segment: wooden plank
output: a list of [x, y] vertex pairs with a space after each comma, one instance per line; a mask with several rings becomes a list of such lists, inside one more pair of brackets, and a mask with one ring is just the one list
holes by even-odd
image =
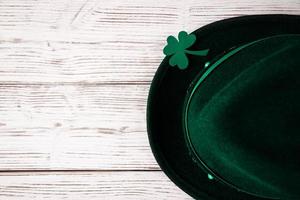
[[107, 170], [118, 169], [159, 169], [154, 159], [149, 146], [146, 129], [146, 102], [149, 85], [99, 85], [95, 84], [87, 85], [64, 85], [0, 85], [0, 170], [6, 170], [33, 169], [37, 170], [87, 169]]
[[35, 42], [29, 41], [17, 42], [10, 42], [4, 41], [0, 43], [0, 82], [11, 83], [44, 83], [81, 83], [128, 83], [130, 84], [149, 83], [153, 76], [163, 57], [159, 47], [150, 54], [143, 52], [160, 44], [156, 44], [128, 41], [106, 41], [95, 44], [70, 44], [63, 42]]
[[177, 199], [192, 199], [173, 184], [167, 178], [162, 172], [75, 172], [66, 172], [60, 173], [56, 172], [34, 173], [0, 173], [0, 198], [8, 200], [15, 199], [29, 200], [36, 199], [56, 199], [54, 200], [66, 199], [78, 200], [85, 199], [99, 199], [103, 200], [134, 199], [140, 200], [141, 199], [168, 199], [172, 200]]
[[300, 0], [295, 0], [278, 1], [272, 0], [259, 1], [233, 0], [224, 1], [214, 0], [197, 0], [173, 1], [169, 0], [159, 1], [148, 1], [112, 0], [104, 2], [93, 0], [88, 1], [84, 0], [58, 0], [52, 1], [42, 0], [38, 1], [32, 0], [24, 1], [20, 0], [0, 1], [0, 82], [33, 82], [37, 83], [58, 82], [72, 82], [113, 83], [119, 82], [126, 83], [140, 83], [150, 82], [157, 67], [163, 57], [162, 50], [168, 35], [175, 34], [181, 30], [191, 31], [211, 22], [225, 18], [249, 14], [300, 14]]

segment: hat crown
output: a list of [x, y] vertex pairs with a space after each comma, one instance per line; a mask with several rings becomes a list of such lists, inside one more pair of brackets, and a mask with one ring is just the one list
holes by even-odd
[[242, 48], [229, 52], [221, 58], [222, 62], [217, 61], [207, 69], [209, 73], [203, 74], [196, 78], [187, 97], [186, 112], [185, 116], [186, 138], [190, 148], [197, 161], [205, 166], [208, 171], [226, 183], [244, 191], [258, 196], [279, 198], [300, 197], [300, 161], [297, 155], [300, 150], [300, 129], [299, 125], [300, 113], [300, 96], [299, 92], [300, 84], [299, 78], [300, 72], [300, 35], [283, 35], [268, 38], [246, 45]]

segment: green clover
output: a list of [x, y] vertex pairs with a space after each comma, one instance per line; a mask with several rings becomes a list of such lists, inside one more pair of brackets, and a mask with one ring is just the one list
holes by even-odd
[[188, 66], [189, 62], [186, 54], [201, 56], [205, 56], [209, 53], [209, 49], [197, 51], [186, 50], [190, 47], [195, 43], [197, 37], [193, 34], [186, 34], [188, 33], [184, 31], [180, 31], [178, 35], [178, 40], [173, 36], [169, 36], [167, 39], [167, 44], [163, 50], [164, 54], [167, 56], [171, 56], [169, 60], [169, 65], [173, 66], [177, 65], [179, 69], [186, 69]]

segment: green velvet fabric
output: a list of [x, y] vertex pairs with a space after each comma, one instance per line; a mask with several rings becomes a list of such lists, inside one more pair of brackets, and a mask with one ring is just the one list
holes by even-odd
[[194, 84], [194, 93], [189, 97], [191, 101], [188, 105], [186, 118], [187, 136], [190, 142], [190, 147], [197, 161], [210, 170], [216, 178], [245, 192], [264, 197], [277, 198], [279, 197], [283, 199], [300, 197], [300, 161], [299, 157], [300, 147], [300, 58], [300, 35], [286, 35], [272, 37], [257, 42], [239, 51], [218, 66], [197, 86], [198, 77]]
[[[198, 97], [193, 97], [197, 103], [192, 110], [199, 109], [199, 112], [195, 113], [195, 121], [200, 113], [201, 105], [207, 107], [206, 112], [218, 105], [214, 113], [209, 117], [203, 114], [206, 120], [212, 120], [214, 124], [200, 125], [207, 129], [206, 133], [199, 129], [193, 132], [200, 136], [208, 147], [198, 147], [210, 152], [209, 148], [217, 149], [218, 153], [211, 152], [216, 158], [206, 157], [207, 165], [219, 178], [208, 179], [208, 171], [196, 157], [187, 143], [183, 120], [183, 113], [186, 98], [194, 82], [211, 68], [204, 68], [206, 62], [213, 63], [230, 50], [261, 39], [279, 35], [294, 34], [300, 34], [300, 16], [290, 15], [258, 15], [253, 16], [246, 16], [218, 21], [200, 28], [194, 32], [197, 40], [188, 50], [210, 49], [207, 57], [188, 55], [189, 65], [184, 71], [169, 65], [170, 56], [166, 56], [160, 65], [151, 84], [147, 106], [147, 130], [152, 151], [160, 167], [165, 173], [176, 185], [196, 199], [203, 200], [271, 200], [270, 198], [262, 198], [256, 195], [250, 195], [249, 190], [258, 194], [281, 195], [283, 200], [296, 200], [300, 198], [290, 196], [296, 193], [295, 188], [299, 188], [297, 174], [299, 158], [297, 150], [299, 143], [292, 134], [287, 137], [279, 136], [284, 133], [279, 130], [273, 134], [268, 130], [269, 117], [273, 117], [274, 130], [287, 126], [295, 128], [300, 117], [289, 115], [290, 105], [297, 106], [298, 96], [286, 93], [290, 98], [289, 102], [284, 96], [285, 87], [291, 87], [289, 81], [299, 88], [299, 71], [292, 73], [286, 70], [296, 69], [292, 67], [292, 63], [298, 62], [299, 49], [298, 54], [291, 49], [280, 54], [283, 59], [279, 57], [268, 60], [275, 65], [265, 69], [273, 74], [265, 74], [263, 69], [259, 70], [257, 82], [248, 77], [244, 80], [249, 82], [250, 86], [244, 86], [239, 78], [240, 86], [232, 87], [231, 94], [226, 90], [227, 100], [224, 95], [218, 97], [218, 92], [245, 71], [246, 67], [251, 67], [258, 65], [257, 60], [263, 61], [272, 50], [266, 47], [274, 47], [274, 52], [281, 48], [276, 42], [259, 49], [247, 50], [250, 54], [244, 54], [246, 49], [240, 52], [238, 57], [232, 57], [236, 65], [228, 65], [224, 61], [199, 87]], [[263, 106], [265, 112], [261, 112], [260, 106], [264, 105], [264, 101], [272, 102], [271, 98], [282, 98], [282, 102], [278, 99], [268, 107]], [[272, 174], [265, 169], [266, 176], [259, 169], [259, 163], [271, 170], [275, 181], [269, 181]], [[229, 164], [228, 159], [237, 158], [245, 152], [241, 163], [233, 161]], [[235, 166], [244, 169], [247, 173], [231, 172]], [[289, 116], [295, 119], [289, 122], [280, 120]], [[206, 139], [202, 133], [207, 135], [208, 131], [216, 133]], [[276, 106], [283, 103], [284, 110], [277, 110]], [[224, 183], [221, 179], [228, 181], [236, 187]], [[258, 181], [253, 181], [250, 177], [260, 177]], [[222, 158], [227, 158], [226, 162], [217, 162]], [[274, 149], [272, 141], [280, 146]], [[280, 68], [278, 64], [282, 64], [289, 68]], [[230, 149], [237, 149], [239, 153], [231, 152]], [[256, 182], [265, 183], [255, 187]], [[288, 180], [285, 185], [279, 180]], [[231, 142], [227, 145], [223, 145], [226, 140]], [[277, 140], [267, 140], [272, 136]], [[264, 86], [259, 88], [255, 86], [257, 84]], [[234, 90], [242, 90], [233, 94]], [[268, 86], [266, 81], [274, 86]], [[199, 157], [205, 155], [199, 152]], [[236, 98], [229, 98], [236, 94]], [[252, 165], [254, 170], [248, 169]], [[260, 82], [259, 77], [265, 80]], [[264, 161], [258, 163], [254, 160]], [[213, 139], [218, 136], [218, 141]], [[220, 100], [224, 96], [224, 102]], [[276, 177], [279, 173], [282, 177]], [[287, 166], [283, 165], [286, 160]], [[249, 98], [255, 99], [251, 102]], [[215, 132], [214, 128], [220, 130]], [[293, 139], [295, 143], [291, 146]], [[276, 164], [280, 163], [277, 169]], [[208, 103], [211, 99], [213, 103]], [[281, 111], [283, 115], [278, 115]], [[257, 174], [252, 174], [258, 170]], [[241, 178], [245, 174], [245, 179]], [[277, 87], [276, 91], [273, 87]]]

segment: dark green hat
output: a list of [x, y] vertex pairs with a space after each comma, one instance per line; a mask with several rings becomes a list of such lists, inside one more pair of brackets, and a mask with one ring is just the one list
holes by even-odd
[[282, 15], [260, 15], [258, 16], [246, 16], [219, 21], [201, 28], [190, 34], [183, 31], [179, 33], [178, 40], [171, 35], [167, 40], [167, 46], [163, 49], [166, 56], [157, 71], [152, 83], [148, 99], [147, 118], [148, 134], [152, 150], [160, 166], [173, 182], [196, 199], [223, 200], [294, 199], [300, 199], [300, 16]]

